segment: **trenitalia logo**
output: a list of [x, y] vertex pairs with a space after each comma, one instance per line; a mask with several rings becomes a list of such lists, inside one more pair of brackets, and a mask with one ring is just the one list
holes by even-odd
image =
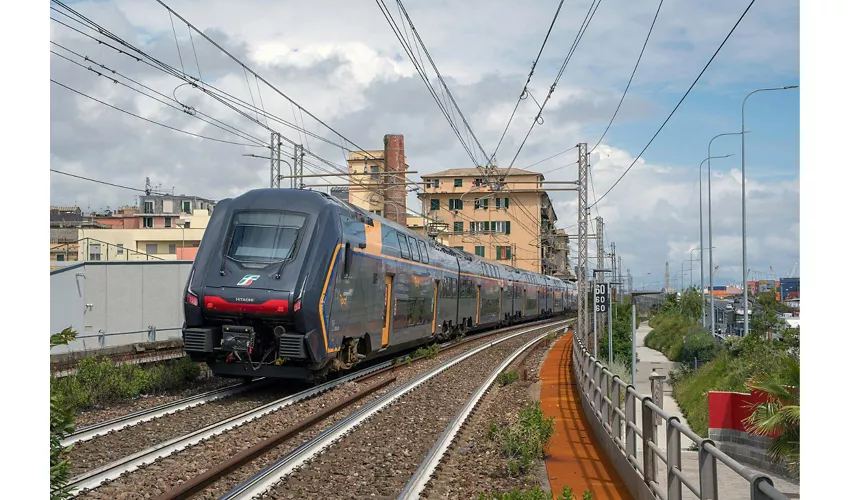
[[237, 286], [247, 286], [251, 285], [254, 281], [260, 278], [260, 276], [258, 275], [245, 275], [237, 284]]

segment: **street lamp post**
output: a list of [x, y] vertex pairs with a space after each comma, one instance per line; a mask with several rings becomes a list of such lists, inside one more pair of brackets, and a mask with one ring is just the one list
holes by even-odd
[[745, 105], [748, 98], [754, 94], [759, 92], [768, 91], [798, 89], [799, 85], [792, 85], [790, 86], [758, 89], [751, 92], [746, 96], [742, 103], [741, 124], [741, 165], [742, 187], [742, 259], [743, 263], [742, 270], [744, 276], [743, 297], [745, 311], [744, 318], [744, 329], [743, 334], [745, 337], [748, 333], [749, 320], [747, 312], [748, 308], [747, 264], [746, 215], [745, 176], [745, 136], [744, 132], [745, 122]]
[[[708, 163], [708, 213], [709, 247], [709, 268], [713, 270], [713, 257], [711, 200], [711, 145], [714, 140], [720, 137], [732, 135], [745, 134], [743, 130], [742, 132], [726, 133], [718, 134], [709, 141], [708, 150], [708, 155], [707, 159]], [[713, 336], [715, 329], [714, 296], [713, 289], [713, 273], [710, 277], [710, 305], [712, 317], [711, 322], [711, 331]]]
[[[702, 301], [702, 325], [704, 329], [706, 325], [704, 282], [704, 255], [703, 250], [705, 249], [703, 241], [703, 236], [704, 232], [703, 227], [703, 213], [702, 209], [703, 205], [702, 196], [702, 166], [710, 158], [705, 158], [701, 163], [699, 169], [699, 174], [700, 208], [700, 262], [701, 266], [700, 273], [700, 293]], [[731, 154], [727, 155], [714, 157], [714, 159], [725, 158], [731, 156]]]

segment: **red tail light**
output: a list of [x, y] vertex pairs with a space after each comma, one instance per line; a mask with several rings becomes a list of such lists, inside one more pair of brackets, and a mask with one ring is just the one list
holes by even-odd
[[187, 292], [186, 297], [186, 302], [191, 305], [197, 307], [199, 304], [198, 297], [190, 292]]

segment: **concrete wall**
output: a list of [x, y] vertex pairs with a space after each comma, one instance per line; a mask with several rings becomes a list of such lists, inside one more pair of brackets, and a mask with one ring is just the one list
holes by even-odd
[[[50, 333], [55, 333], [69, 326], [73, 327], [80, 337], [89, 337], [73, 342], [69, 347], [55, 347], [52, 353], [87, 350], [149, 341], [148, 329], [153, 326], [157, 330], [154, 340], [180, 338], [183, 321], [182, 294], [193, 262], [183, 261], [161, 261], [131, 262], [87, 262], [51, 271]], [[106, 333], [141, 332], [123, 335], [106, 336], [102, 345], [97, 337], [100, 332]]]

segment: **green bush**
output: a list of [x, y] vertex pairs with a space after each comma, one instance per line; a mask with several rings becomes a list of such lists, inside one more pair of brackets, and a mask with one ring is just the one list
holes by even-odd
[[[71, 497], [67, 484], [71, 476], [71, 465], [67, 456], [72, 447], [62, 447], [61, 440], [74, 430], [74, 411], [51, 386], [50, 402], [50, 500], [64, 500]], [[51, 349], [58, 345], [65, 345], [76, 338], [76, 332], [69, 327], [58, 333], [51, 335], [50, 344]]]
[[518, 424], [505, 429], [500, 429], [492, 423], [488, 433], [489, 438], [499, 442], [503, 454], [507, 459], [508, 474], [514, 476], [527, 472], [536, 460], [544, 458], [549, 440], [554, 432], [554, 417], [545, 418], [539, 402], [535, 402], [534, 404], [523, 409], [520, 413]]
[[496, 381], [498, 383], [502, 386], [506, 386], [519, 380], [519, 374], [515, 371], [506, 371], [501, 373], [497, 376]]
[[509, 492], [501, 493], [493, 493], [487, 494], [483, 493], [479, 493], [478, 498], [480, 500], [548, 500], [546, 493], [537, 486], [536, 485], [530, 490], [520, 490], [516, 488]]
[[710, 361], [714, 359], [719, 351], [720, 346], [715, 337], [706, 330], [700, 327], [692, 327], [687, 332], [684, 338], [679, 360], [686, 363], [694, 359], [702, 361]]
[[[618, 359], [625, 363], [627, 370], [631, 369], [632, 334], [631, 329], [631, 305], [613, 304], [612, 313], [612, 320], [613, 356], [615, 360]], [[600, 359], [603, 363], [607, 364], [608, 354], [608, 333], [606, 327], [604, 331], [599, 332], [599, 344], [598, 351]]]
[[156, 394], [167, 390], [180, 389], [189, 386], [200, 374], [200, 366], [187, 357], [145, 367], [128, 364], [115, 366], [108, 358], [87, 357], [83, 359], [79, 364], [75, 375], [59, 379], [51, 379], [51, 388], [65, 404], [76, 410], [84, 409], [100, 405], [126, 401], [142, 394]]

